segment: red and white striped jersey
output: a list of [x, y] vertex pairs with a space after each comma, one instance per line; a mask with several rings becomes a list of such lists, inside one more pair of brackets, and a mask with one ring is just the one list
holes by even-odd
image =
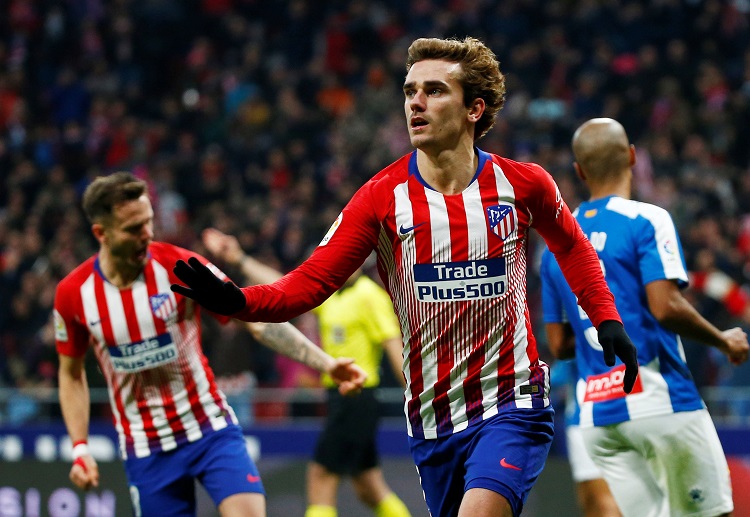
[[[211, 370], [201, 348], [199, 306], [170, 290], [171, 283], [179, 281], [171, 271], [176, 260], [198, 255], [170, 244], [154, 242], [149, 246], [149, 260], [137, 280], [128, 288], [120, 289], [108, 282], [101, 273], [97, 256], [91, 257], [62, 280], [57, 287], [54, 308], [57, 351], [61, 354], [79, 358], [92, 346], [103, 374], [107, 382], [114, 423], [119, 435], [122, 458], [149, 456], [152, 452], [171, 450], [184, 443], [196, 441], [206, 434], [238, 423], [234, 413], [216, 384]], [[225, 276], [218, 269], [212, 268], [216, 273]], [[204, 264], [208, 261], [198, 256]]]
[[274, 284], [244, 288], [248, 306], [234, 316], [245, 320], [282, 321], [317, 306], [343, 283], [374, 248], [378, 253], [378, 268], [400, 321], [404, 342], [405, 408], [410, 436], [432, 438], [453, 434], [508, 408], [545, 408], [549, 403], [549, 367], [539, 359], [526, 303], [527, 246], [530, 227], [537, 229], [558, 259], [569, 283], [596, 325], [609, 318], [620, 321], [612, 296], [603, 279], [597, 255], [563, 201], [552, 177], [538, 165], [516, 162], [477, 150], [479, 161], [476, 176], [462, 193], [447, 196], [432, 189], [419, 175], [415, 151], [380, 172], [355, 194], [308, 261]]

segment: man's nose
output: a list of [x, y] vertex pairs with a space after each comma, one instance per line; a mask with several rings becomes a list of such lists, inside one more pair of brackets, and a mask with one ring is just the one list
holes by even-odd
[[418, 90], [410, 100], [410, 107], [415, 111], [423, 111], [425, 107], [426, 95], [423, 90]]

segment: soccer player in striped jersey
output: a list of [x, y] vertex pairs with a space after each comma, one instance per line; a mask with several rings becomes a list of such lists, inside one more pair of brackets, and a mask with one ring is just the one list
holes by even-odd
[[[214, 376], [201, 349], [200, 308], [194, 302], [170, 291], [170, 283], [176, 280], [170, 269], [175, 260], [194, 257], [224, 279], [225, 275], [198, 255], [166, 243], [153, 242], [153, 212], [144, 182], [125, 172], [95, 179], [84, 192], [83, 205], [100, 251], [69, 274], [58, 284], [54, 306], [56, 342], [60, 360], [59, 377], [60, 401], [68, 433], [74, 445], [70, 479], [83, 490], [99, 484], [98, 468], [86, 445], [90, 412], [88, 387], [83, 367], [86, 351], [92, 347], [109, 388], [110, 403], [127, 474], [135, 516], [195, 515], [194, 479], [200, 480], [224, 517], [265, 516], [265, 498], [260, 476], [246, 449], [243, 435], [234, 413], [214, 381]], [[342, 391], [358, 391], [367, 375], [348, 359], [332, 359], [289, 324], [251, 325], [251, 330], [262, 343], [331, 375], [340, 382]], [[224, 323], [230, 318], [217, 316]]]
[[171, 288], [212, 310], [248, 321], [282, 321], [316, 307], [341, 287], [374, 249], [377, 253], [379, 274], [392, 300], [404, 340], [405, 409], [410, 445], [429, 510], [434, 517], [458, 516], [480, 517], [518, 515], [545, 462], [553, 434], [553, 412], [549, 400], [549, 367], [539, 358], [526, 304], [526, 251], [531, 228], [538, 231], [558, 257], [568, 280], [597, 327], [608, 361], [614, 365], [617, 354], [629, 367], [624, 389], [629, 390], [637, 375], [636, 352], [622, 325], [594, 251], [565, 204], [551, 176], [540, 165], [518, 162], [482, 151], [474, 143], [491, 128], [504, 101], [505, 81], [494, 53], [480, 41], [470, 37], [463, 40], [417, 39], [409, 48], [404, 86], [404, 112], [411, 143], [417, 149], [382, 170], [357, 191], [308, 260], [274, 284], [242, 288], [219, 279], [196, 260], [177, 261], [174, 271], [183, 283]]
[[552, 346], [570, 347], [569, 336], [575, 335], [574, 346], [579, 374], [576, 391], [580, 409], [579, 422], [589, 454], [602, 471], [624, 517], [658, 517], [674, 515], [729, 516], [733, 508], [729, 471], [718, 436], [685, 362], [680, 335], [719, 348], [735, 365], [747, 361], [749, 348], [746, 334], [740, 327], [721, 331], [702, 317], [681, 294], [680, 288], [686, 286], [688, 278], [677, 233], [669, 213], [656, 206], [631, 200], [632, 167], [635, 163], [635, 149], [629, 142], [623, 126], [611, 119], [602, 118], [589, 120], [576, 130], [573, 139], [576, 172], [588, 187], [591, 197], [577, 209], [576, 217], [598, 253], [601, 265], [626, 327], [638, 349], [640, 373], [632, 391], [627, 395], [617, 388], [622, 381], [622, 368], [605, 365], [588, 310], [571, 292], [554, 257], [547, 253], [542, 258], [544, 316]]

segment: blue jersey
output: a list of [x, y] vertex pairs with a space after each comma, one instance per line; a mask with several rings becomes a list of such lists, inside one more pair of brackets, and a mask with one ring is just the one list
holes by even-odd
[[545, 323], [570, 323], [575, 333], [578, 374], [576, 397], [580, 405], [580, 427], [601, 426], [641, 418], [705, 408], [689, 372], [679, 336], [661, 326], [649, 311], [645, 287], [649, 282], [665, 279], [676, 281], [681, 288], [687, 285], [687, 274], [681, 247], [673, 222], [667, 211], [656, 206], [613, 196], [583, 203], [574, 214], [583, 230], [598, 253], [605, 276], [626, 330], [638, 349], [639, 375], [632, 393], [626, 396], [622, 389], [624, 366], [619, 360], [613, 369], [605, 365], [596, 330], [570, 290], [552, 254], [546, 250], [542, 259], [543, 307]]

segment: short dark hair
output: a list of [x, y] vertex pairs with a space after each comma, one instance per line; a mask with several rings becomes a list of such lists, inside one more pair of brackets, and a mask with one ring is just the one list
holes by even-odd
[[83, 195], [82, 205], [87, 218], [92, 224], [103, 220], [111, 216], [114, 208], [117, 204], [127, 201], [136, 200], [147, 193], [147, 183], [128, 172], [117, 172], [109, 175], [97, 177], [86, 189]]
[[408, 49], [408, 55], [406, 66], [407, 73], [414, 63], [428, 59], [443, 60], [460, 64], [463, 74], [458, 78], [464, 90], [464, 104], [468, 108], [476, 98], [482, 98], [485, 102], [485, 110], [480, 120], [476, 124], [474, 137], [475, 141], [482, 137], [494, 126], [497, 115], [504, 105], [506, 91], [504, 74], [500, 70], [498, 61], [494, 52], [481, 41], [472, 37], [467, 37], [462, 40], [454, 39], [422, 38], [415, 40]]

